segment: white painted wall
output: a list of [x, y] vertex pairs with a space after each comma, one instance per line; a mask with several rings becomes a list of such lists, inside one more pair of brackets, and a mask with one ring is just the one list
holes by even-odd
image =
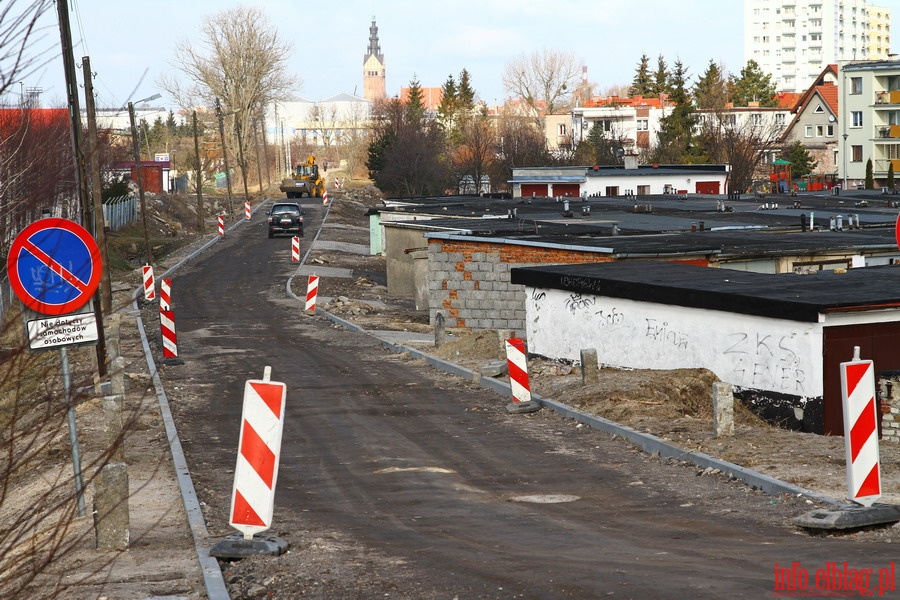
[[528, 287], [526, 291], [526, 332], [529, 352], [557, 359], [579, 360], [581, 349], [596, 348], [600, 364], [618, 367], [651, 369], [706, 368], [712, 371], [723, 381], [742, 387], [807, 397], [823, 396], [823, 325], [708, 310], [671, 306], [564, 291]]

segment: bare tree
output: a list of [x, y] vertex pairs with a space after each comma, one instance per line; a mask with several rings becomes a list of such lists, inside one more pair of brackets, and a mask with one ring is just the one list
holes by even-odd
[[[451, 159], [457, 186], [458, 193], [481, 193], [483, 177], [489, 179], [493, 163], [496, 157], [496, 134], [488, 119], [482, 116], [475, 116], [465, 119], [461, 124], [459, 130], [459, 144], [453, 149]], [[471, 180], [471, 190], [469, 184]]]
[[308, 118], [310, 125], [310, 129], [314, 130], [326, 148], [330, 147], [335, 141], [336, 133], [339, 124], [338, 109], [334, 103], [324, 107], [321, 103], [315, 103], [310, 108]]
[[551, 114], [564, 107], [569, 103], [572, 92], [581, 73], [580, 64], [573, 53], [546, 49], [522, 55], [505, 64], [503, 82], [506, 92], [513, 98], [524, 102], [535, 118], [539, 119], [544, 114]]
[[761, 118], [750, 118], [740, 119], [734, 112], [723, 110], [717, 111], [701, 112], [699, 143], [710, 160], [717, 163], [727, 163], [731, 165], [731, 189], [744, 190], [750, 186], [755, 178], [763, 174], [759, 171], [772, 153], [779, 149], [782, 128], [774, 123], [774, 119], [768, 122]]
[[[199, 100], [211, 107], [219, 99], [234, 131], [248, 138], [253, 130], [252, 119], [269, 103], [286, 97], [300, 86], [300, 81], [287, 73], [287, 63], [292, 47], [279, 39], [277, 30], [268, 20], [263, 10], [256, 7], [235, 7], [203, 18], [196, 46], [189, 39], [179, 42], [174, 62], [176, 68], [187, 76], [190, 84], [186, 85], [170, 76], [160, 79], [160, 84], [184, 108], [192, 108]], [[246, 160], [242, 160], [243, 148], [239, 147], [237, 153], [242, 172], [246, 181]]]
[[44, 32], [38, 28], [38, 21], [43, 14], [55, 8], [55, 2], [51, 0], [5, 0], [0, 6], [0, 97], [8, 92], [11, 86], [20, 82], [35, 70], [47, 62], [43, 58], [47, 53], [59, 40], [57, 35], [54, 42], [44, 42]]

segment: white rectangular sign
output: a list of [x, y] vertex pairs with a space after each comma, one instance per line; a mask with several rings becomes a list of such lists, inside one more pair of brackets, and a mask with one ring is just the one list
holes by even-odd
[[84, 344], [98, 341], [98, 331], [95, 313], [77, 313], [27, 321], [27, 327], [30, 349], [35, 350], [50, 349], [58, 346]]

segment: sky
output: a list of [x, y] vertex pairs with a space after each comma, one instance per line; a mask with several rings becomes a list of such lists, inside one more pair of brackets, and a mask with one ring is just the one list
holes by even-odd
[[[80, 57], [90, 56], [98, 108], [113, 108], [163, 92], [158, 82], [164, 73], [182, 76], [173, 66], [177, 43], [186, 41], [199, 45], [198, 30], [204, 18], [236, 6], [258, 6], [264, 10], [281, 39], [293, 48], [286, 70], [302, 82], [296, 94], [314, 102], [342, 92], [362, 95], [362, 62], [367, 49], [370, 23], [374, 15], [385, 60], [388, 96], [394, 96], [415, 77], [423, 87], [438, 87], [467, 68], [478, 97], [493, 106], [506, 98], [502, 81], [504, 66], [517, 57], [542, 49], [571, 52], [588, 70], [588, 78], [601, 94], [614, 86], [630, 84], [642, 54], [650, 56], [652, 69], [661, 54], [670, 66], [679, 58], [692, 78], [702, 74], [711, 60], [724, 65], [729, 72], [738, 73], [743, 65], [743, 0], [645, 0], [637, 3], [607, 0], [558, 0], [552, 3], [523, 0], [422, 0], [344, 1], [304, 3], [282, 0], [232, 2], [228, 0], [155, 0], [149, 3], [132, 0], [69, 0], [71, 28], [80, 78]], [[30, 87], [42, 87], [41, 106], [64, 106], [65, 92], [56, 10], [44, 17], [41, 32], [48, 62], [22, 81], [13, 94]], [[900, 0], [881, 0], [876, 4], [892, 8], [894, 19], [900, 19]], [[173, 107], [172, 100], [164, 97], [153, 103]]]

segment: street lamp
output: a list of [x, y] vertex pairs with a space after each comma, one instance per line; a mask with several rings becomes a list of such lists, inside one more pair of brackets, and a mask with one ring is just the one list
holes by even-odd
[[[129, 101], [128, 108], [132, 140], [133, 155], [137, 177], [137, 181], [143, 226], [143, 230], [147, 257], [147, 264], [152, 264], [153, 260], [152, 254], [152, 250], [149, 239], [146, 210], [146, 204], [141, 167], [140, 148], [133, 103]], [[137, 103], [147, 102], [161, 98], [161, 94], [155, 94], [147, 98], [138, 100]]]

